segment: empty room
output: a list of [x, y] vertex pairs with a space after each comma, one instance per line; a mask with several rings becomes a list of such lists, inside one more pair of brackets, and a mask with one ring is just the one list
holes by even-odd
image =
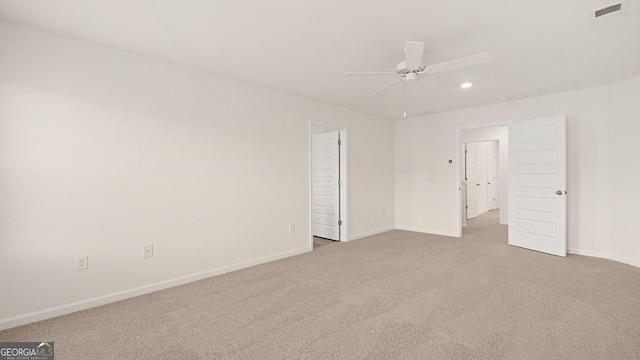
[[634, 225], [638, 212], [640, 164], [635, 155], [640, 123], [640, 0], [446, 1], [300, 1], [0, 0], [0, 359], [640, 359], [640, 229]]

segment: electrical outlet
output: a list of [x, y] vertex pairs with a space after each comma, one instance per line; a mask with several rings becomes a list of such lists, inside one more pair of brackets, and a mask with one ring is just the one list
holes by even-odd
[[289, 232], [295, 232], [295, 223], [291, 222], [293, 223], [289, 223]]
[[84, 254], [86, 255], [83, 255], [77, 256], [76, 261], [76, 270], [83, 270], [88, 268], [88, 255]]
[[153, 245], [151, 244], [149, 244], [144, 246], [144, 257], [146, 258], [153, 257]]

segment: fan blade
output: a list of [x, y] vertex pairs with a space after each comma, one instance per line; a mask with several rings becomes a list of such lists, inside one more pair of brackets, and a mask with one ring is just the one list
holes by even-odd
[[387, 84], [370, 95], [373, 96], [374, 96], [382, 91], [395, 84], [403, 80], [403, 78], [399, 78]]
[[459, 68], [475, 65], [483, 63], [489, 62], [491, 58], [488, 53], [481, 53], [483, 54], [478, 54], [441, 63], [432, 65], [426, 67], [423, 73], [431, 74], [446, 71], [453, 70]]
[[427, 77], [423, 75], [423, 76], [418, 78], [417, 82], [422, 85], [428, 88], [434, 89], [437, 88], [442, 88], [443, 86], [432, 78], [427, 78]]
[[343, 76], [372, 76], [370, 75], [376, 76], [383, 75], [385, 76], [398, 74], [394, 72], [347, 72], [343, 74], [345, 75]]
[[410, 41], [406, 42], [404, 50], [405, 52], [405, 57], [406, 67], [409, 69], [415, 69], [420, 67], [422, 60], [425, 45], [426, 44], [422, 42]]

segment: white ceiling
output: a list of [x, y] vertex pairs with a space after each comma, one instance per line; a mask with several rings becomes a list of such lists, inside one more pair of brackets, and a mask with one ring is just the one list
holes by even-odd
[[[499, 97], [508, 97], [513, 100], [611, 83], [640, 73], [640, 0], [629, 0], [626, 15], [613, 20], [590, 23], [590, 11], [610, 4], [616, 0], [544, 0], [530, 1], [508, 0], [387, 0], [279, 0], [261, 1], [189, 0], [50, 0], [44, 1], [0, 0], [0, 18], [6, 19], [247, 82], [389, 118], [400, 118], [403, 111], [403, 86], [397, 86], [375, 97], [368, 95], [392, 79], [383, 77], [363, 78], [343, 77], [343, 73], [349, 71], [393, 71], [397, 63], [403, 59], [403, 44], [409, 40], [426, 42], [425, 59], [430, 64], [488, 51], [493, 58], [490, 63], [433, 75], [430, 80], [439, 84], [431, 89], [414, 83], [408, 84], [408, 112], [415, 115], [447, 111], [495, 103]], [[461, 90], [458, 85], [466, 80], [476, 85], [468, 90]]]

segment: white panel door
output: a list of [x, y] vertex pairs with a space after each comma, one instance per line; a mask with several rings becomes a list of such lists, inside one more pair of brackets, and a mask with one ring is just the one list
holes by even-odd
[[495, 149], [489, 148], [486, 149], [487, 181], [487, 210], [493, 210], [497, 208], [497, 166], [496, 153]]
[[477, 144], [471, 143], [466, 144], [465, 162], [467, 189], [466, 193], [467, 199], [467, 219], [471, 219], [478, 216], [478, 191], [479, 186], [478, 179]]
[[509, 244], [525, 248], [560, 256], [566, 256], [566, 122], [564, 114], [540, 119], [512, 123], [509, 128]]
[[313, 135], [312, 146], [312, 222], [313, 235], [334, 240], [339, 240], [340, 228], [339, 224], [340, 216], [340, 195], [339, 186], [340, 176], [339, 131], [332, 131]]

